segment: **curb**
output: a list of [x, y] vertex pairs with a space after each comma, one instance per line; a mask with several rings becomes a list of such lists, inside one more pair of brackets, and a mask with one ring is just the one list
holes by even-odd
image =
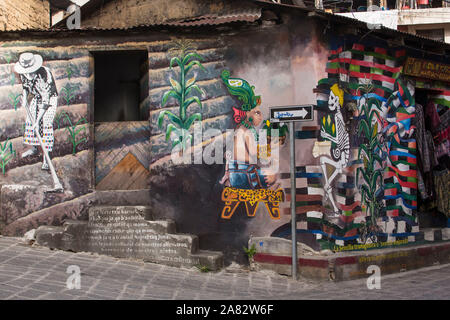
[[[365, 278], [371, 274], [367, 271], [369, 266], [375, 265], [379, 267], [382, 275], [392, 274], [433, 266], [450, 263], [450, 241], [436, 243], [417, 245], [413, 245], [401, 248], [389, 249], [374, 249], [365, 251], [338, 253], [326, 256], [315, 256], [299, 255], [298, 264], [298, 274], [305, 278], [316, 280], [324, 280], [341, 281]], [[253, 258], [253, 262], [256, 268], [261, 270], [266, 269], [272, 270], [281, 274], [291, 275], [291, 268], [292, 260], [291, 256], [263, 253], [256, 253]]]

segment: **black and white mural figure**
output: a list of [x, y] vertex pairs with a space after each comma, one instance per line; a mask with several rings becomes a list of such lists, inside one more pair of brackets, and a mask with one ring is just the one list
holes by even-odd
[[[346, 129], [341, 109], [344, 103], [344, 91], [335, 83], [330, 89], [328, 104], [328, 115], [322, 118], [320, 134], [324, 142], [316, 142], [313, 151], [313, 156], [316, 157], [320, 156], [320, 163], [325, 180], [324, 191], [324, 198], [329, 199], [333, 207], [335, 213], [339, 212], [333, 196], [332, 183], [337, 176], [342, 173], [343, 169], [347, 166], [350, 154], [350, 142], [349, 135]], [[326, 165], [334, 166], [334, 172], [328, 177]]]
[[58, 94], [54, 78], [49, 68], [43, 66], [43, 59], [40, 55], [27, 52], [21, 54], [18, 61], [14, 67], [14, 71], [20, 75], [23, 90], [22, 93], [22, 107], [24, 107], [27, 113], [23, 139], [24, 144], [32, 146], [32, 148], [23, 153], [21, 157], [26, 157], [38, 154], [40, 145], [43, 156], [43, 160], [42, 169], [51, 171], [55, 186], [54, 191], [62, 191], [62, 186], [59, 181], [51, 161], [49, 153], [53, 150], [54, 140], [53, 120], [55, 116], [57, 105]]

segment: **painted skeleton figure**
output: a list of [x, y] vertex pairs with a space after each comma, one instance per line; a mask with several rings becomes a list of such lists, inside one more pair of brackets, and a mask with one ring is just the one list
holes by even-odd
[[[320, 163], [325, 179], [325, 183], [324, 187], [325, 191], [325, 198], [329, 198], [335, 212], [339, 212], [332, 194], [332, 189], [331, 184], [338, 174], [342, 173], [342, 169], [347, 165], [349, 159], [350, 149], [350, 144], [349, 135], [345, 127], [343, 116], [340, 110], [343, 104], [344, 94], [337, 84], [334, 84], [331, 88], [328, 103], [328, 107], [329, 111], [334, 112], [334, 119], [332, 120], [330, 115], [323, 117], [320, 134], [325, 141], [328, 150], [325, 152], [318, 151], [318, 147], [321, 143], [316, 143], [313, 152], [314, 156], [316, 157], [320, 155]], [[327, 164], [335, 168], [334, 172], [328, 178], [326, 165]]]

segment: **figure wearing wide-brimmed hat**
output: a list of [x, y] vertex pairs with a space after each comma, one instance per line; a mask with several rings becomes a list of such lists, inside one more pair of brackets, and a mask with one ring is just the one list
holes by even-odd
[[[14, 67], [14, 71], [20, 75], [23, 90], [22, 95], [22, 107], [28, 107], [29, 113], [26, 118], [24, 137], [24, 144], [31, 145], [33, 148], [23, 153], [21, 157], [25, 157], [37, 154], [38, 150], [37, 146], [41, 145], [35, 132], [39, 132], [42, 142], [42, 148], [45, 148], [48, 152], [52, 151], [54, 142], [53, 121], [56, 112], [58, 95], [56, 85], [52, 74], [48, 67], [43, 66], [43, 59], [40, 55], [27, 52], [21, 54], [18, 61]], [[44, 155], [42, 169], [49, 170], [49, 166]], [[29, 117], [33, 117], [33, 120]]]
[[249, 84], [246, 80], [239, 78], [230, 78], [230, 74], [228, 70], [223, 70], [221, 77], [229, 92], [240, 100], [242, 104], [239, 108], [233, 107], [233, 118], [237, 125], [234, 136], [234, 146], [233, 159], [228, 159], [225, 174], [221, 181], [222, 184], [241, 189], [254, 189], [269, 188], [276, 180], [276, 175], [264, 175], [258, 164], [257, 147], [259, 138], [256, 127], [260, 125], [262, 121], [262, 113], [260, 108], [261, 102], [261, 97], [254, 94], [254, 87]]

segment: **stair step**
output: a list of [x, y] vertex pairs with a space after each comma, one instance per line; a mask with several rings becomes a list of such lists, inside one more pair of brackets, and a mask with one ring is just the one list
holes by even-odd
[[192, 255], [193, 258], [197, 258], [199, 261], [199, 266], [204, 266], [208, 267], [209, 270], [214, 271], [220, 270], [223, 266], [223, 252], [204, 250], [199, 250], [199, 251], [193, 254]]
[[165, 220], [155, 220], [151, 221], [147, 220], [147, 223], [149, 227], [155, 230], [155, 232], [160, 233], [164, 233], [175, 234], [176, 232], [176, 228], [175, 221], [171, 220], [172, 219], [169, 219]]
[[40, 226], [36, 231], [35, 235], [36, 241], [39, 245], [48, 247], [51, 249], [59, 249], [61, 246], [61, 242], [64, 231], [64, 227], [54, 226]]
[[[2, 193], [0, 223], [2, 227], [1, 234], [7, 236], [22, 236], [28, 231], [42, 225], [46, 225], [50, 221], [56, 224], [62, 224], [64, 219], [79, 219], [86, 216], [90, 206], [97, 205], [105, 205], [128, 206], [142, 203], [142, 199], [147, 199], [150, 191], [148, 189], [142, 190], [102, 191], [95, 191], [70, 200], [59, 199], [57, 203], [45, 200], [44, 197], [55, 197], [55, 195], [43, 195], [41, 198], [42, 187], [15, 185], [2, 185]], [[36, 197], [30, 202], [24, 194], [36, 192]], [[45, 204], [43, 206], [41, 201], [36, 199], [44, 199]], [[149, 214], [148, 219], [152, 220], [152, 215]], [[15, 192], [18, 190], [23, 190], [20, 192]], [[22, 207], [26, 205], [26, 210]]]
[[162, 220], [154, 220], [150, 207], [142, 206], [94, 206], [89, 209], [89, 221], [68, 220], [60, 227], [41, 226], [36, 231], [36, 240], [37, 244], [63, 250], [68, 250], [76, 252], [93, 252], [121, 258], [133, 258], [180, 267], [204, 266], [211, 270], [219, 270], [223, 265], [223, 254], [219, 252], [199, 250], [199, 239], [197, 235], [176, 233], [176, 222], [170, 219]]

